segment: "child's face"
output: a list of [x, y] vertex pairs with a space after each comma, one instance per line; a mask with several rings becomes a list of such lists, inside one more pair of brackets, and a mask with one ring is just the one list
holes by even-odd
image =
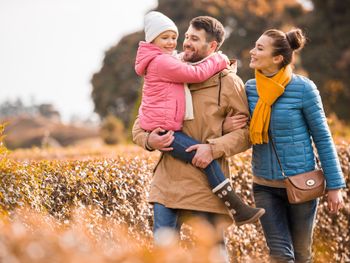
[[173, 31], [169, 30], [162, 33], [155, 38], [152, 43], [159, 47], [164, 53], [171, 54], [175, 49], [177, 45], [177, 34]]

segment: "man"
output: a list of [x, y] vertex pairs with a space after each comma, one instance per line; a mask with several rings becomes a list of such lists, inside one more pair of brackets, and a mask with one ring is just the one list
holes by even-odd
[[[139, 127], [138, 120], [135, 121], [133, 129], [133, 141], [142, 147], [149, 150], [157, 149], [163, 151], [160, 159], [155, 169], [150, 191], [149, 202], [154, 203], [154, 232], [163, 227], [168, 227], [179, 230], [181, 226], [183, 216], [189, 214], [204, 216], [209, 222], [213, 223], [219, 218], [228, 214], [227, 210], [221, 201], [212, 193], [205, 175], [199, 168], [205, 168], [213, 159], [217, 159], [225, 175], [229, 178], [229, 168], [226, 157], [242, 152], [249, 148], [249, 133], [247, 128], [238, 129], [224, 135], [222, 126], [226, 117], [229, 113], [249, 116], [248, 105], [243, 82], [236, 74], [236, 65], [231, 66], [202, 83], [188, 85], [191, 91], [194, 111], [194, 120], [184, 121], [183, 132], [203, 143], [192, 146], [187, 150], [196, 152], [191, 165], [176, 159], [165, 152], [172, 150], [169, 146], [173, 139], [173, 131], [168, 131], [165, 135], [163, 129], [157, 128], [150, 133], [146, 132]], [[183, 60], [190, 63], [198, 62], [218, 50], [224, 40], [224, 29], [222, 24], [214, 18], [206, 16], [200, 16], [191, 20], [189, 28], [185, 34]]]

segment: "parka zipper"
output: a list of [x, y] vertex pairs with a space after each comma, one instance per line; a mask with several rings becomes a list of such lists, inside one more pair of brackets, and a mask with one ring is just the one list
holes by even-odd
[[221, 106], [221, 84], [222, 74], [220, 71], [219, 76], [219, 85], [218, 100], [218, 106]]

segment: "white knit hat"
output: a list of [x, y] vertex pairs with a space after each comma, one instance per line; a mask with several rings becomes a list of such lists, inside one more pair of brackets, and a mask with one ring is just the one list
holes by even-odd
[[144, 22], [145, 39], [148, 43], [152, 42], [157, 36], [166, 31], [170, 30], [174, 31], [178, 36], [178, 30], [175, 24], [171, 19], [159, 12], [155, 11], [152, 11], [145, 15]]

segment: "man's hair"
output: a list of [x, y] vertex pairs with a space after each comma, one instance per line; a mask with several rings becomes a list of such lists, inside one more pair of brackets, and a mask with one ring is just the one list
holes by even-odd
[[214, 41], [218, 42], [218, 46], [217, 48], [218, 50], [224, 41], [225, 34], [225, 30], [221, 22], [214, 18], [209, 16], [199, 16], [194, 18], [190, 21], [190, 25], [192, 25], [195, 29], [199, 30], [201, 29], [205, 30], [207, 37], [207, 42]]

